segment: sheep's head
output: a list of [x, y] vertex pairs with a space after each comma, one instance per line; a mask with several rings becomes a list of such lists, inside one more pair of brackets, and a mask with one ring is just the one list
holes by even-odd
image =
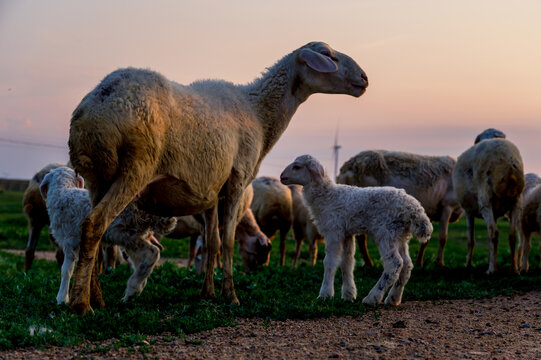
[[488, 128], [478, 135], [477, 136], [474, 142], [474, 145], [482, 141], [483, 140], [497, 138], [506, 138], [506, 134], [501, 131], [493, 128]]
[[298, 74], [295, 80], [297, 86], [292, 91], [300, 90], [306, 98], [309, 94], [317, 93], [347, 94], [352, 96], [359, 97], [365, 92], [368, 85], [368, 80], [366, 74], [352, 58], [331, 48], [328, 44], [321, 42], [312, 42], [296, 50], [296, 61], [298, 65]]
[[280, 177], [281, 182], [286, 185], [294, 184], [306, 186], [311, 183], [321, 184], [325, 181], [326, 177], [325, 171], [323, 167], [316, 159], [309, 155], [303, 155], [296, 158], [294, 162], [288, 165], [282, 173]]
[[62, 166], [52, 170], [46, 174], [42, 181], [40, 185], [40, 192], [44, 200], [46, 200], [50, 185], [54, 185], [61, 186], [67, 188], [84, 188], [84, 180], [81, 176], [76, 174], [74, 170], [68, 167]]
[[271, 242], [267, 236], [260, 230], [251, 210], [249, 208], [244, 214], [239, 223], [236, 229], [236, 238], [239, 243], [239, 251], [241, 255], [242, 261], [247, 271], [252, 271], [263, 265], [267, 265], [270, 257], [270, 252], [272, 247]]

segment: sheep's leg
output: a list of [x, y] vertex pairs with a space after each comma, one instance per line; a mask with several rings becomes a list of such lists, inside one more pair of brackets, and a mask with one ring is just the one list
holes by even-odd
[[358, 246], [364, 262], [365, 266], [368, 266], [372, 267], [373, 263], [370, 257], [367, 247], [367, 235], [365, 234], [357, 234], [356, 237]]
[[288, 229], [280, 228], [280, 266], [284, 266], [285, 265], [286, 245], [286, 238], [288, 231]]
[[402, 258], [396, 248], [383, 249], [380, 241], [379, 247], [381, 255], [381, 259], [383, 263], [384, 271], [382, 275], [376, 284], [362, 302], [368, 305], [375, 305], [381, 303], [384, 295], [388, 288], [396, 282], [400, 275], [403, 264]]
[[215, 204], [212, 208], [205, 210], [204, 214], [205, 224], [205, 235], [202, 248], [203, 255], [205, 258], [205, 276], [203, 286], [201, 292], [201, 298], [211, 298], [215, 296], [214, 281], [214, 273], [216, 254], [218, 253], [219, 241], [218, 218], [218, 204]]
[[444, 251], [447, 240], [448, 234], [448, 227], [450, 219], [452, 212], [451, 208], [446, 207], [443, 211], [439, 221], [439, 238], [438, 255], [436, 261], [436, 266], [443, 267], [444, 265]]
[[393, 285], [390, 290], [388, 295], [385, 300], [385, 304], [395, 305], [396, 306], [400, 304], [404, 288], [410, 277], [413, 268], [413, 264], [411, 259], [409, 255], [409, 250], [408, 243], [404, 241], [399, 247], [399, 253], [403, 261], [402, 270], [401, 268], [400, 274], [397, 281]]
[[341, 260], [343, 249], [342, 239], [335, 237], [333, 238], [326, 238], [326, 245], [324, 262], [324, 275], [322, 284], [320, 289], [319, 298], [326, 298], [334, 296], [334, 281], [336, 270]]
[[466, 266], [469, 268], [472, 268], [473, 260], [473, 255], [475, 243], [474, 230], [474, 216], [471, 214], [466, 213], [467, 230], [468, 234], [468, 250]]
[[53, 235], [49, 235], [49, 238], [50, 240], [55, 246], [56, 247], [55, 258], [60, 269], [61, 269], [62, 265], [64, 261], [64, 253], [62, 249], [56, 242], [52, 236]]
[[69, 285], [75, 264], [76, 259], [76, 255], [73, 249], [65, 249], [64, 254], [64, 260], [61, 269], [61, 282], [59, 290], [56, 299], [58, 304], [66, 303], [67, 304], [69, 300]]
[[[227, 193], [224, 206], [224, 215], [223, 224], [224, 228], [222, 244], [223, 248], [223, 271], [222, 292], [222, 296], [231, 299], [231, 302], [238, 305], [240, 303], [235, 293], [234, 287], [233, 270], [233, 255], [235, 243], [235, 232], [238, 222], [237, 217], [238, 209], [245, 187], [240, 179], [230, 178], [226, 185], [226, 189]], [[281, 238], [285, 239], [285, 234], [281, 234]]]
[[92, 309], [91, 304], [98, 307], [104, 306], [98, 279], [97, 264], [96, 260], [102, 236], [107, 228], [121, 211], [135, 198], [137, 191], [150, 181], [150, 175], [131, 170], [138, 168], [134, 167], [127, 171], [122, 171], [120, 175], [100, 200], [98, 189], [91, 189], [90, 193], [92, 197], [93, 208], [91, 212], [83, 222], [79, 259], [75, 270], [74, 281], [71, 291], [70, 306], [79, 314], [83, 314]]
[[139, 238], [136, 244], [132, 247], [126, 247], [126, 251], [129, 255], [130, 261], [133, 267], [134, 271], [128, 280], [125, 295], [122, 299], [122, 301], [127, 302], [132, 296], [140, 294], [146, 285], [148, 276], [151, 274], [160, 257], [160, 252], [159, 248], [144, 239]]
[[26, 249], [25, 250], [25, 272], [27, 273], [31, 267], [33, 263], [35, 251], [40, 234], [41, 231], [45, 224], [33, 224], [29, 226], [29, 236]]
[[311, 264], [314, 267], [317, 261], [318, 247], [317, 241], [321, 238], [317, 232], [316, 233], [315, 228], [310, 228], [307, 232], [307, 236], [309, 243], [309, 252]]
[[342, 299], [345, 300], [352, 301], [356, 299], [357, 295], [357, 289], [354, 280], [354, 271], [355, 261], [354, 257], [355, 253], [355, 241], [354, 236], [346, 236], [344, 240], [342, 260], [341, 264], [341, 268], [343, 280], [342, 289]]
[[[529, 231], [525, 232], [522, 228], [520, 231], [520, 242], [518, 251], [519, 253], [519, 260], [521, 263], [521, 267], [520, 269], [521, 273], [526, 273], [529, 269], [529, 264], [528, 259], [531, 246], [531, 232]], [[541, 243], [540, 246], [541, 248]]]
[[303, 238], [299, 238], [295, 237], [296, 243], [296, 247], [293, 262], [293, 267], [295, 268], [297, 267], [297, 263], [300, 255]]
[[517, 234], [517, 229], [519, 226], [518, 222], [520, 221], [520, 210], [518, 205], [519, 201], [517, 202], [510, 213], [509, 221], [510, 225], [508, 237], [509, 245], [511, 260], [510, 268], [513, 273], [518, 273], [517, 256], [516, 250]]
[[481, 214], [486, 224], [487, 228], [487, 239], [489, 247], [489, 264], [487, 274], [494, 274], [497, 270], [497, 257], [498, 235], [498, 231], [495, 220], [492, 208], [489, 206], [484, 206], [480, 208]]
[[189, 250], [189, 257], [187, 266], [188, 270], [192, 265], [194, 261], [196, 254], [196, 244], [198, 236], [199, 235], [192, 235], [191, 237], [190, 235]]

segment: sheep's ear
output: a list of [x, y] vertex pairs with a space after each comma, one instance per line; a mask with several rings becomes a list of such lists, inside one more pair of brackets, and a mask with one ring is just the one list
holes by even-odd
[[82, 176], [78, 175], [77, 174], [76, 179], [77, 187], [82, 188], [84, 188], [84, 178]]
[[311, 68], [316, 71], [323, 73], [327, 73], [336, 72], [338, 68], [337, 64], [330, 58], [321, 54], [310, 49], [302, 49], [299, 54], [299, 58], [307, 64]]
[[43, 199], [46, 200], [49, 187], [49, 177], [47, 176], [46, 175], [40, 185], [40, 192]]

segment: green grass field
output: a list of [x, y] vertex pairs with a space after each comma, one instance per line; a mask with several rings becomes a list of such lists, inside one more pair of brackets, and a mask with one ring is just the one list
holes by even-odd
[[[369, 250], [376, 264], [374, 268], [363, 268], [359, 253], [355, 275], [359, 298], [354, 303], [340, 300], [341, 275], [338, 271], [335, 287], [335, 299], [325, 301], [317, 299], [323, 273], [324, 244], [320, 246], [317, 266], [307, 266], [307, 245], [303, 246], [301, 265], [296, 269], [291, 268], [294, 240], [287, 242], [287, 267], [278, 267], [278, 242], [274, 244], [269, 266], [252, 273], [245, 273], [236, 254], [234, 273], [235, 285], [241, 306], [233, 306], [220, 297], [205, 302], [198, 298], [204, 276], [167, 262], [153, 271], [141, 296], [126, 304], [120, 301], [131, 270], [125, 265], [109, 274], [100, 275], [106, 308], [97, 310], [94, 315], [78, 317], [65, 306], [57, 306], [55, 299], [60, 281], [60, 274], [56, 263], [37, 259], [28, 274], [24, 274], [24, 258], [1, 251], [10, 248], [25, 249], [28, 233], [26, 220], [22, 212], [22, 193], [2, 192], [0, 199], [0, 350], [26, 346], [58, 345], [63, 346], [87, 340], [119, 339], [117, 346], [143, 345], [146, 335], [170, 333], [171, 338], [220, 326], [234, 326], [236, 318], [299, 319], [346, 315], [359, 316], [374, 309], [363, 306], [361, 301], [378, 279], [382, 270], [375, 245], [369, 241]], [[426, 253], [424, 268], [415, 268], [405, 289], [403, 301], [493, 297], [541, 289], [541, 272], [539, 268], [539, 240], [534, 237], [530, 259], [531, 271], [526, 275], [514, 275], [509, 272], [508, 223], [499, 221], [500, 237], [498, 260], [500, 271], [497, 275], [486, 275], [487, 259], [486, 229], [481, 221], [476, 222], [476, 245], [473, 270], [464, 269], [467, 245], [465, 220], [461, 220], [449, 227], [449, 239], [445, 252], [446, 268], [438, 269], [433, 265], [437, 252], [437, 225]], [[164, 239], [164, 257], [188, 257], [188, 240]], [[49, 242], [44, 228], [38, 246], [39, 250], [53, 250]], [[412, 259], [416, 255], [419, 245], [415, 238], [410, 244]], [[219, 290], [221, 282], [221, 270], [215, 270], [215, 284]]]

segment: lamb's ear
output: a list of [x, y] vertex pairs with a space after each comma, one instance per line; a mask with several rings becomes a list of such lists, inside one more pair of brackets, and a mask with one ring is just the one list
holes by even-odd
[[76, 175], [76, 179], [77, 187], [82, 188], [84, 188], [84, 178], [82, 176], [78, 175]]
[[327, 73], [336, 72], [338, 68], [337, 64], [330, 58], [321, 54], [310, 49], [302, 49], [297, 57], [303, 61], [311, 68], [316, 71], [323, 73]]
[[48, 173], [44, 178], [40, 185], [40, 192], [43, 199], [44, 200], [46, 201], [49, 187], [49, 178]]
[[308, 169], [313, 180], [319, 183], [323, 182], [325, 176], [325, 172], [323, 166], [319, 163], [316, 161], [311, 161], [306, 165]]

